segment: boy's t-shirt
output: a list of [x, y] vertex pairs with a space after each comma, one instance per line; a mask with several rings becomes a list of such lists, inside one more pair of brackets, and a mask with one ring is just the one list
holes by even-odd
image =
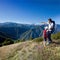
[[44, 30], [43, 33], [44, 38], [47, 38], [47, 30]]

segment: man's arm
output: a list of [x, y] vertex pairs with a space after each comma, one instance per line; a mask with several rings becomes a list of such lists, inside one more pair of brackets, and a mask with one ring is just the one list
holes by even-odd
[[48, 22], [40, 22], [43, 24], [48, 24]]

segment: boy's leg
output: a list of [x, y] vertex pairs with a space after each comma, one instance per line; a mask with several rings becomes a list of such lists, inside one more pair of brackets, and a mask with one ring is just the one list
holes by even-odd
[[46, 47], [46, 39], [45, 37], [43, 43], [44, 47]]

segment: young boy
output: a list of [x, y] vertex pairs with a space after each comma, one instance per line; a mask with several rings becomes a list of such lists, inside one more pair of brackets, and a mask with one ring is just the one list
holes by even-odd
[[43, 35], [44, 43], [44, 47], [45, 47], [47, 39], [47, 35], [48, 27], [45, 27], [44, 32], [43, 30]]

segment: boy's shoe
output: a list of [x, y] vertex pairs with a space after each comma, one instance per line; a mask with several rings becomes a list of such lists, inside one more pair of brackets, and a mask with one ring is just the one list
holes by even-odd
[[52, 43], [52, 41], [49, 41], [45, 44], [48, 45]]
[[51, 43], [47, 42], [46, 45], [49, 45]]

